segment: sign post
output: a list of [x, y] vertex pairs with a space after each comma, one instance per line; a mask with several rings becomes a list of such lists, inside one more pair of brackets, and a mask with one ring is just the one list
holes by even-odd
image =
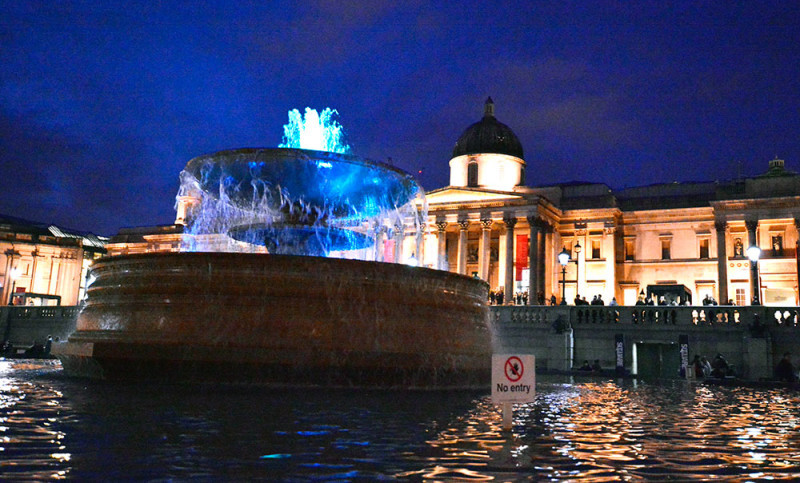
[[520, 403], [533, 402], [535, 398], [535, 357], [530, 354], [505, 354], [492, 356], [492, 400], [494, 404], [501, 404], [503, 413], [503, 429], [508, 430], [512, 429], [513, 410], [512, 403]]

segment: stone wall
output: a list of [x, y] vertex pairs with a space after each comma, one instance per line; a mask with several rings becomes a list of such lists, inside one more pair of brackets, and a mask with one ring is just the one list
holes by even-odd
[[66, 340], [75, 329], [77, 317], [80, 307], [76, 306], [61, 306], [21, 307], [5, 306], [0, 308], [0, 335], [3, 342], [7, 340], [17, 347], [31, 346], [35, 343], [43, 344], [49, 335], [55, 340]]
[[798, 324], [799, 307], [677, 306], [496, 306], [491, 308], [494, 353], [531, 353], [536, 356], [537, 370], [568, 371], [586, 361], [599, 360], [603, 368], [616, 369], [616, 341], [621, 340], [624, 353], [624, 369], [627, 374], [642, 373], [646, 355], [655, 350], [663, 360], [669, 377], [680, 377], [681, 345], [690, 362], [696, 353], [711, 360], [719, 352], [734, 366], [739, 377], [755, 380], [770, 377], [774, 366], [785, 352], [793, 352], [796, 363], [800, 352], [800, 328]]

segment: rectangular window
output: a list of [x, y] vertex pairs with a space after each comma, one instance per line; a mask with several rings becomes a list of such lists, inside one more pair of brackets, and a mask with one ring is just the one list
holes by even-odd
[[662, 239], [661, 242], [661, 258], [664, 260], [669, 260], [671, 257], [671, 240], [669, 239]]
[[624, 244], [625, 254], [625, 260], [627, 261], [631, 261], [635, 260], [634, 241], [635, 240], [625, 240]]
[[735, 301], [736, 305], [741, 306], [747, 305], [746, 292], [744, 288], [736, 288], [735, 293]]
[[599, 240], [591, 240], [591, 258], [594, 259], [600, 259], [601, 257], [601, 253], [600, 249], [601, 245], [601, 241]]
[[772, 235], [771, 240], [772, 238], [772, 257], [783, 257], [783, 239], [782, 235]]
[[709, 247], [710, 241], [707, 237], [699, 240], [699, 259], [707, 259], [710, 257], [709, 252]]

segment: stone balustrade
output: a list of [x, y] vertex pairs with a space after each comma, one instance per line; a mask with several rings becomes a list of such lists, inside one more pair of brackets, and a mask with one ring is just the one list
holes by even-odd
[[[491, 306], [490, 315], [493, 337], [493, 350], [497, 353], [514, 352], [531, 353], [537, 356], [537, 368], [568, 371], [585, 360], [599, 360], [603, 367], [618, 367], [617, 351], [620, 344], [624, 359], [623, 363], [626, 373], [636, 373], [641, 370], [644, 360], [651, 356], [672, 365], [685, 365], [687, 356], [703, 355], [709, 358], [720, 352], [737, 367], [741, 376], [753, 379], [770, 377], [773, 367], [785, 352], [794, 352], [800, 358], [800, 328], [798, 324], [800, 307], [732, 306], [517, 306]], [[678, 368], [658, 368], [659, 374], [679, 374]]]

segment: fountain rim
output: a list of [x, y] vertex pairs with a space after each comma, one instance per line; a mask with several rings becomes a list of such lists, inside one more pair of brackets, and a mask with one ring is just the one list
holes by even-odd
[[289, 156], [282, 157], [277, 155], [258, 160], [267, 162], [271, 161], [276, 162], [292, 158], [299, 158], [301, 154], [307, 156], [309, 160], [328, 160], [370, 167], [377, 167], [401, 176], [406, 177], [415, 182], [421, 190], [422, 186], [410, 173], [402, 169], [384, 162], [378, 161], [352, 154], [296, 148], [264, 147], [251, 147], [247, 148], [237, 148], [218, 151], [194, 157], [186, 163], [186, 171], [191, 166], [211, 160], [219, 162], [224, 160], [226, 165], [238, 161], [234, 156], [258, 153], [284, 153]]
[[464, 274], [422, 266], [415, 266], [399, 263], [380, 261], [352, 259], [331, 257], [322, 257], [306, 255], [281, 254], [238, 252], [197, 251], [185, 252], [156, 252], [134, 253], [102, 257], [93, 262], [93, 267], [99, 267], [107, 263], [115, 263], [127, 260], [133, 261], [150, 259], [187, 258], [199, 258], [208, 257], [220, 259], [238, 258], [267, 259], [277, 259], [285, 262], [292, 259], [313, 260], [323, 264], [334, 264], [379, 267], [383, 270], [415, 272], [427, 272], [428, 276], [443, 278], [467, 279], [480, 282], [487, 286], [490, 285], [485, 280]]

